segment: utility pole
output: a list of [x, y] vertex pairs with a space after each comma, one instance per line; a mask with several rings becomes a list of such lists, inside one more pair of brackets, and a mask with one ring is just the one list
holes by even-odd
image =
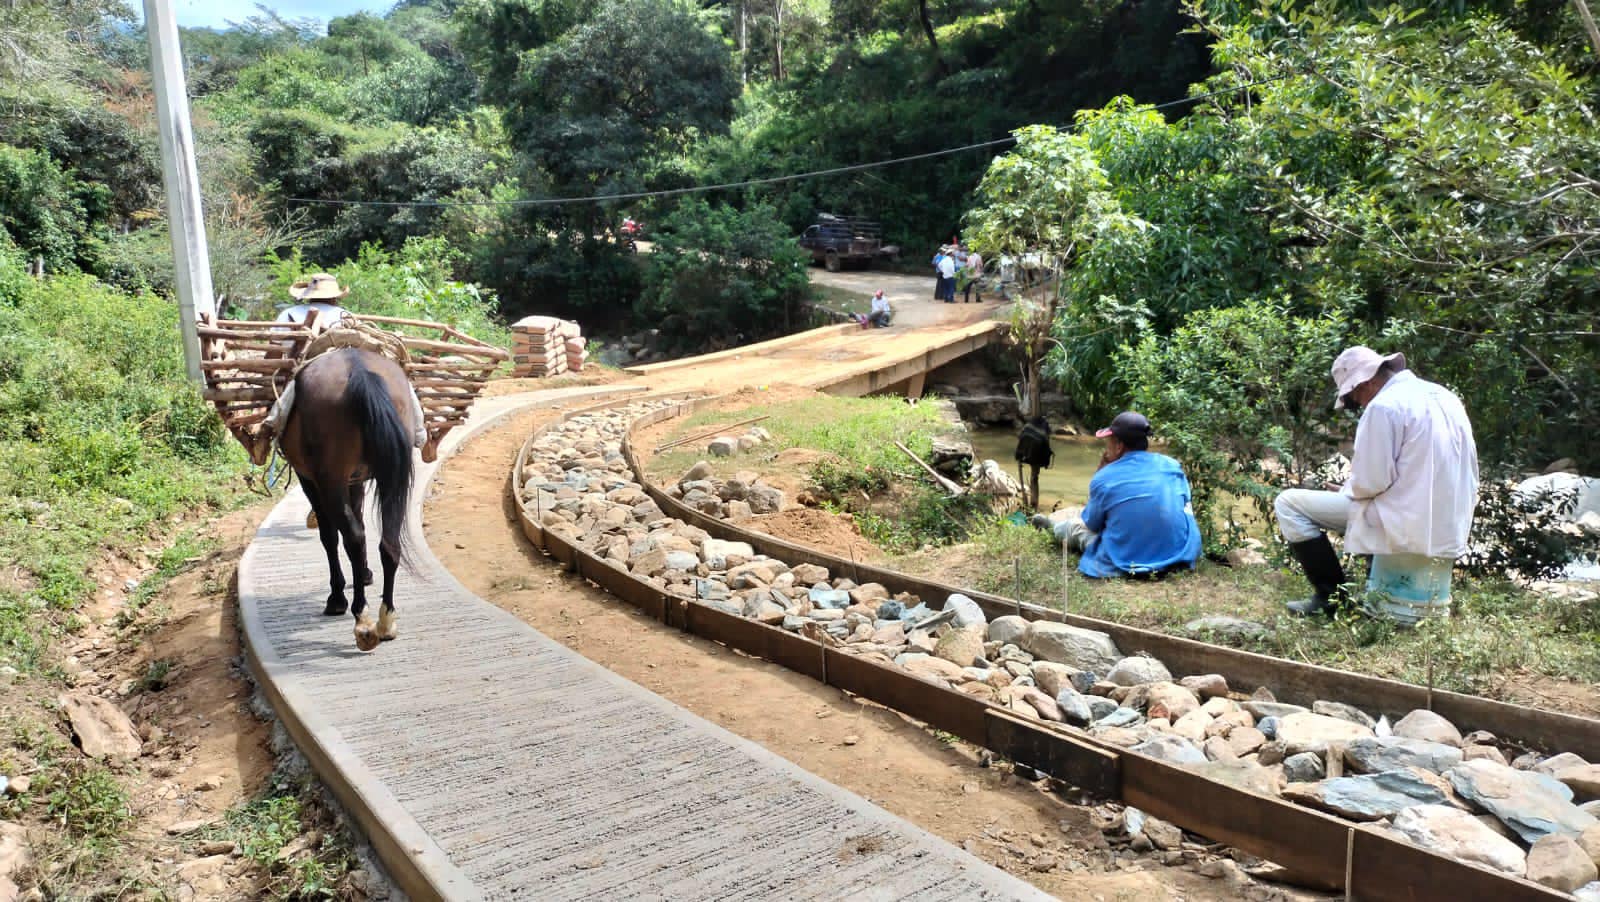
[[190, 380], [201, 381], [197, 320], [201, 314], [216, 314], [188, 100], [180, 54], [178, 29], [168, 0], [144, 0], [145, 20], [151, 54], [151, 64], [163, 166], [163, 175], [175, 267], [180, 323], [186, 367]]

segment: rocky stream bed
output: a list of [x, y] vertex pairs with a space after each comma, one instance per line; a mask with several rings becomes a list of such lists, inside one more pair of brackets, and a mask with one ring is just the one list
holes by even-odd
[[[1119, 648], [1105, 632], [1008, 615], [989, 621], [978, 604], [961, 594], [931, 601], [838, 577], [816, 564], [789, 565], [665, 515], [635, 478], [620, 450], [630, 422], [670, 402], [646, 401], [574, 417], [552, 428], [532, 445], [522, 471], [523, 503], [545, 529], [574, 541], [600, 558], [673, 595], [782, 628], [993, 703], [1030, 718], [1061, 724], [1112, 745], [1184, 766], [1215, 780], [1376, 826], [1443, 855], [1532, 880], [1592, 902], [1600, 902], [1600, 766], [1569, 753], [1530, 750], [1482, 731], [1465, 732], [1430, 710], [1415, 710], [1392, 722], [1345, 700], [1319, 700], [1309, 707], [1280, 703], [1265, 688], [1248, 695], [1231, 690], [1223, 674], [1174, 674], [1159, 660]], [[785, 508], [785, 495], [751, 470], [725, 480], [712, 478], [710, 467], [699, 463], [665, 491], [696, 510], [734, 522]], [[1130, 808], [1105, 823], [1106, 832], [1142, 850], [1184, 853], [1183, 832]], [[712, 440], [708, 450], [728, 456], [754, 451], [768, 437], [757, 429]]]

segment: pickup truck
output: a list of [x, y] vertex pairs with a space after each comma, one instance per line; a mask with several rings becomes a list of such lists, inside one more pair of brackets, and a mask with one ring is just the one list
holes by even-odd
[[870, 264], [876, 258], [885, 256], [892, 257], [898, 253], [898, 246], [882, 245], [882, 230], [878, 223], [856, 217], [839, 216], [825, 213], [819, 215], [816, 222], [805, 230], [799, 240], [800, 246], [810, 252], [814, 262], [822, 262], [830, 272], [838, 272], [848, 263]]

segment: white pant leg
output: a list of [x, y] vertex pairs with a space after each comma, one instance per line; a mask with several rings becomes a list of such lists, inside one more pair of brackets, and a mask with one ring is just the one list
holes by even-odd
[[413, 436], [414, 446], [420, 448], [426, 443], [428, 437], [425, 425], [425, 415], [415, 390], [410, 393], [411, 403], [411, 411], [416, 425]]
[[1088, 530], [1080, 514], [1074, 511], [1071, 515], [1057, 519], [1052, 528], [1053, 533], [1065, 550], [1076, 553], [1082, 553], [1097, 534]]
[[286, 385], [282, 393], [272, 406], [263, 424], [275, 434], [280, 432], [292, 409], [295, 395], [295, 381], [291, 378]]
[[1286, 541], [1294, 543], [1315, 539], [1326, 532], [1344, 533], [1348, 527], [1351, 501], [1338, 492], [1295, 489], [1282, 491], [1275, 499], [1274, 508], [1280, 532]]

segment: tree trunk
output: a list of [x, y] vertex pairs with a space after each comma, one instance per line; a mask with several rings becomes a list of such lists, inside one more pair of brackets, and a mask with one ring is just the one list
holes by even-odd
[[784, 4], [783, 0], [776, 0], [775, 7], [775, 39], [774, 80], [780, 80], [784, 79], [783, 52], [783, 24]]
[[946, 68], [938, 47], [936, 34], [927, 5], [927, 0], [919, 0], [919, 13], [921, 24], [930, 43], [930, 53], [933, 61], [935, 74], [941, 77], [946, 74]]

